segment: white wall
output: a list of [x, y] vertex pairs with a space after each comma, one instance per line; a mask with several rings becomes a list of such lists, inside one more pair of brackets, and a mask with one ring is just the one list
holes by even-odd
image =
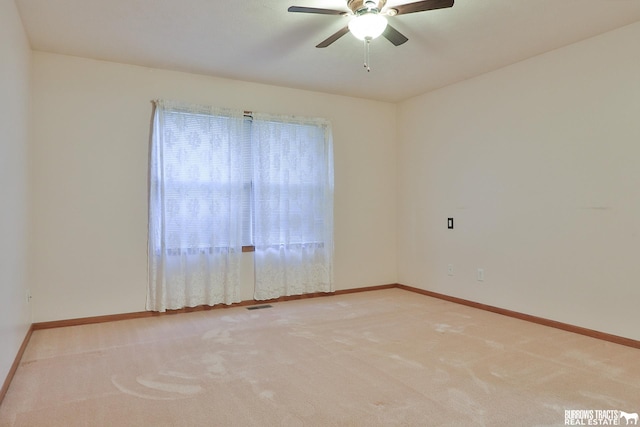
[[31, 322], [31, 308], [26, 302], [27, 283], [28, 233], [28, 135], [30, 62], [31, 52], [16, 8], [13, 0], [0, 0], [0, 92], [1, 96], [0, 109], [0, 387], [6, 377], [29, 327]]
[[[395, 283], [397, 277], [395, 215], [396, 168], [395, 159], [396, 106], [391, 104], [168, 71], [34, 52], [33, 75], [33, 121], [34, 149], [32, 154], [34, 253], [34, 322], [140, 311], [144, 310], [147, 281], [147, 160], [151, 107], [150, 100], [160, 98], [265, 112], [324, 117], [332, 122], [334, 135], [335, 179], [335, 277], [337, 289]], [[243, 300], [253, 298], [252, 254], [244, 254]]]
[[[640, 150], [640, 22], [402, 103], [398, 110], [399, 147], [398, 242], [399, 282], [425, 289], [635, 339], [640, 339]], [[485, 268], [485, 282], [476, 282], [476, 268]], [[447, 217], [455, 217], [455, 230], [446, 230]], [[447, 264], [454, 264], [454, 276], [447, 276]]]

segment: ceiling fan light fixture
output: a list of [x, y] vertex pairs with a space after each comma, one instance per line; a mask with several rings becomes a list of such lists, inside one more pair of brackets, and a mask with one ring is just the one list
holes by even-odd
[[357, 38], [361, 40], [370, 39], [374, 39], [380, 36], [386, 28], [387, 24], [387, 19], [380, 14], [372, 12], [365, 12], [355, 17], [349, 21], [348, 27], [351, 33]]

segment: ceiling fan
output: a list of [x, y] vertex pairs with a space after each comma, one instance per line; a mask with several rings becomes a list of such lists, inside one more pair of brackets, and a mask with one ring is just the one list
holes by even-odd
[[409, 39], [386, 22], [388, 17], [443, 8], [451, 8], [454, 4], [454, 0], [426, 0], [390, 7], [384, 10], [387, 0], [347, 0], [348, 11], [296, 6], [288, 7], [288, 12], [297, 12], [352, 17], [347, 25], [320, 43], [315, 47], [320, 48], [327, 47], [350, 31], [358, 39], [365, 40], [365, 45], [371, 40], [381, 35], [398, 47]]

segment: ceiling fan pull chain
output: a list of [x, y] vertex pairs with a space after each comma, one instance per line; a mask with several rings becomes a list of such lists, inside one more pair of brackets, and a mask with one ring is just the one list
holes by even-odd
[[364, 43], [364, 57], [365, 55], [364, 62], [364, 67], [366, 68], [367, 72], [371, 72], [370, 63], [370, 44], [371, 38], [365, 38]]

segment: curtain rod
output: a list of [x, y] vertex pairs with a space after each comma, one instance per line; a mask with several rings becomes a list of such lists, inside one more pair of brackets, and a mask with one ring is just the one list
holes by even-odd
[[[246, 116], [251, 116], [253, 115], [253, 111], [249, 110], [243, 110], [243, 114]], [[149, 101], [154, 105], [156, 105], [159, 101], [159, 99], [153, 99]]]

